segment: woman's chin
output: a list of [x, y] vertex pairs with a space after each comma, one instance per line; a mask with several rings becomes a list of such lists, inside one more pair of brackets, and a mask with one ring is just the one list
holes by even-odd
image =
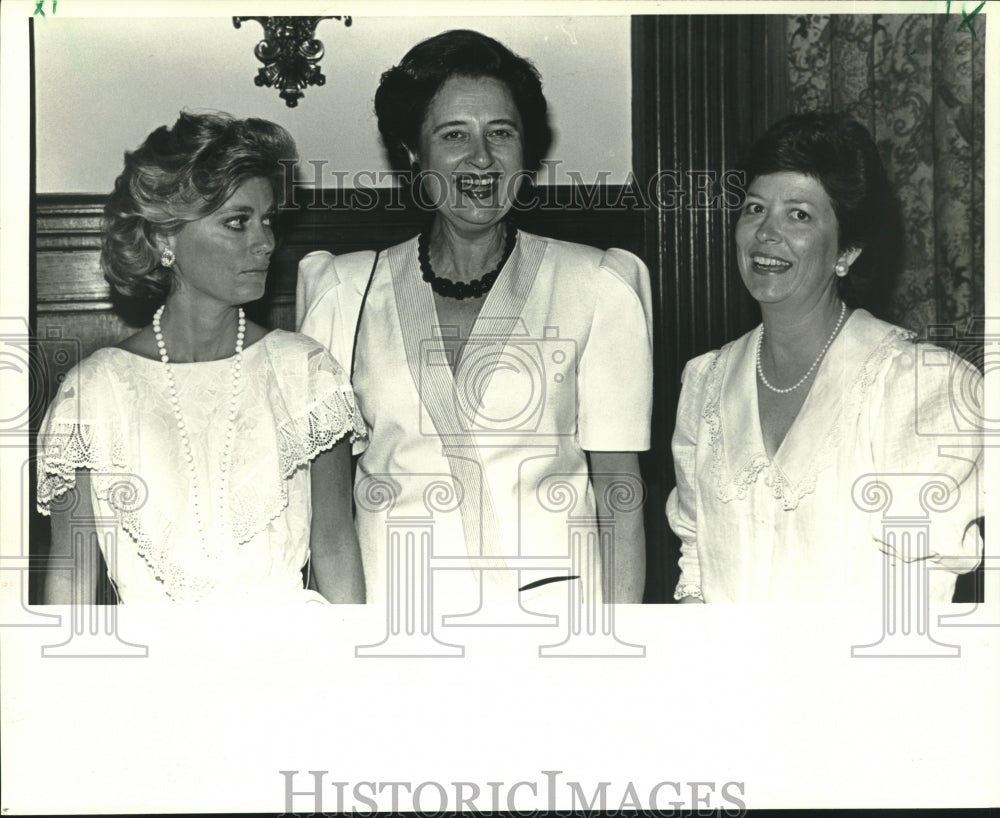
[[443, 218], [467, 229], [472, 228], [477, 228], [485, 230], [493, 227], [501, 223], [510, 210], [510, 202], [502, 205], [492, 205], [478, 204], [452, 209], [448, 211], [439, 211], [438, 216]]

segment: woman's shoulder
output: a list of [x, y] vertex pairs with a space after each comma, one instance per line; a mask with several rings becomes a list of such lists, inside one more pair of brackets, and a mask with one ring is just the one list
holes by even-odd
[[626, 250], [614, 247], [604, 250], [590, 245], [541, 236], [521, 230], [519, 232], [525, 242], [536, 242], [544, 244], [549, 251], [565, 259], [588, 264], [595, 268], [605, 268], [615, 272], [626, 272], [640, 267], [645, 271], [645, 265], [638, 256]]
[[299, 289], [308, 301], [312, 301], [331, 288], [346, 285], [358, 289], [364, 288], [376, 257], [376, 251], [372, 250], [359, 251], [338, 255], [325, 250], [311, 252], [302, 257], [298, 265]]
[[310, 336], [302, 333], [279, 328], [273, 329], [264, 336], [259, 343], [272, 355], [278, 354], [286, 358], [300, 358], [304, 360], [317, 355], [323, 355], [330, 357], [328, 350], [321, 344]]
[[732, 358], [735, 366], [755, 350], [756, 337], [759, 330], [759, 325], [741, 336], [726, 343], [719, 347], [708, 350], [688, 360], [683, 369], [681, 379], [686, 386], [693, 386], [707, 381], [709, 374], [717, 367], [716, 371], [724, 371]]
[[554, 266], [563, 269], [572, 269], [576, 274], [589, 275], [597, 282], [604, 280], [617, 280], [625, 284], [634, 291], [642, 293], [648, 290], [648, 269], [641, 259], [629, 251], [619, 248], [611, 248], [604, 250], [588, 245], [540, 236], [520, 231], [527, 244], [536, 242], [544, 245], [546, 253], [552, 253]]
[[100, 347], [83, 358], [67, 372], [62, 381], [64, 385], [97, 381], [119, 381], [129, 379], [132, 375], [136, 366], [155, 362], [154, 360], [134, 352], [122, 345]]
[[302, 333], [279, 329], [273, 329], [260, 342], [279, 380], [287, 376], [297, 376], [309, 371], [321, 371], [332, 372], [339, 376], [343, 376], [344, 370], [341, 365], [324, 346], [311, 337]]
[[845, 328], [846, 334], [863, 344], [872, 348], [883, 346], [896, 352], [904, 352], [912, 349], [916, 336], [914, 332], [890, 323], [876, 317], [863, 308], [859, 308], [854, 310]]

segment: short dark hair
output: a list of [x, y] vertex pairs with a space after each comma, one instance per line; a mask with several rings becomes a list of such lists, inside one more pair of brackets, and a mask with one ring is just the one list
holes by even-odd
[[496, 40], [471, 30], [451, 30], [420, 42], [407, 53], [399, 64], [383, 73], [375, 97], [375, 109], [382, 138], [394, 168], [405, 171], [409, 166], [408, 149], [415, 150], [429, 105], [445, 81], [453, 77], [492, 78], [504, 83], [510, 91], [523, 123], [524, 164], [527, 169], [536, 170], [551, 146], [552, 136], [540, 76], [531, 62], [515, 54]]
[[105, 205], [101, 267], [107, 281], [122, 295], [162, 302], [171, 291], [172, 271], [160, 265], [160, 253], [155, 244], [157, 237], [175, 234], [187, 223], [216, 211], [242, 184], [253, 177], [269, 180], [277, 202], [282, 192], [285, 169], [281, 160], [295, 161], [297, 153], [293, 139], [283, 127], [264, 119], [236, 119], [227, 114], [182, 112], [173, 127], [162, 126], [151, 132], [137, 150], [125, 153], [125, 167]]
[[901, 220], [899, 208], [877, 147], [868, 130], [849, 114], [831, 112], [807, 112], [786, 117], [775, 124], [751, 146], [744, 164], [747, 188], [757, 176], [781, 172], [793, 172], [811, 176], [819, 181], [830, 198], [838, 223], [840, 249], [857, 248], [864, 250], [847, 276], [837, 280], [839, 294], [849, 306], [864, 306], [881, 313], [888, 288], [900, 263], [901, 245]]

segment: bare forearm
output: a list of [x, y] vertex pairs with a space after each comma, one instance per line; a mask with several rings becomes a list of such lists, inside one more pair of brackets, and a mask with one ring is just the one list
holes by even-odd
[[642, 509], [633, 512], [617, 515], [613, 523], [614, 533], [612, 538], [609, 524], [605, 521], [600, 521], [605, 601], [619, 603], [638, 603], [642, 601], [645, 582], [646, 562], [644, 526]]
[[645, 582], [646, 561], [643, 504], [644, 489], [639, 471], [637, 454], [630, 452], [590, 452], [590, 459], [600, 533], [604, 597], [607, 602], [637, 603], [642, 601]]
[[101, 558], [95, 530], [88, 522], [93, 516], [91, 500], [89, 471], [77, 471], [76, 484], [70, 491], [75, 497], [75, 502], [63, 501], [64, 510], [53, 511], [51, 518], [51, 535], [47, 566], [43, 587], [43, 604], [93, 604], [96, 600], [96, 592]]
[[311, 480], [313, 511], [311, 526], [310, 545], [312, 556], [312, 573], [316, 588], [328, 601], [338, 603], [363, 603], [365, 599], [365, 586], [359, 544], [354, 527], [351, 502], [350, 444], [343, 439], [333, 449], [318, 456], [311, 466]]
[[[360, 554], [356, 538], [352, 533], [343, 543], [313, 549], [313, 575], [317, 589], [330, 603], [364, 603], [366, 598], [364, 579]], [[347, 524], [352, 525], [348, 519]]]

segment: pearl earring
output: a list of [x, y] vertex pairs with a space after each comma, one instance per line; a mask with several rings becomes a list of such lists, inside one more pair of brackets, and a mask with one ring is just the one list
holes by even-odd
[[168, 248], [164, 248], [160, 257], [160, 265], [167, 268], [171, 267], [174, 263], [176, 259], [175, 254]]
[[842, 278], [846, 276], [849, 271], [849, 267], [846, 263], [842, 262], [838, 262], [835, 266], [835, 272], [837, 276]]

